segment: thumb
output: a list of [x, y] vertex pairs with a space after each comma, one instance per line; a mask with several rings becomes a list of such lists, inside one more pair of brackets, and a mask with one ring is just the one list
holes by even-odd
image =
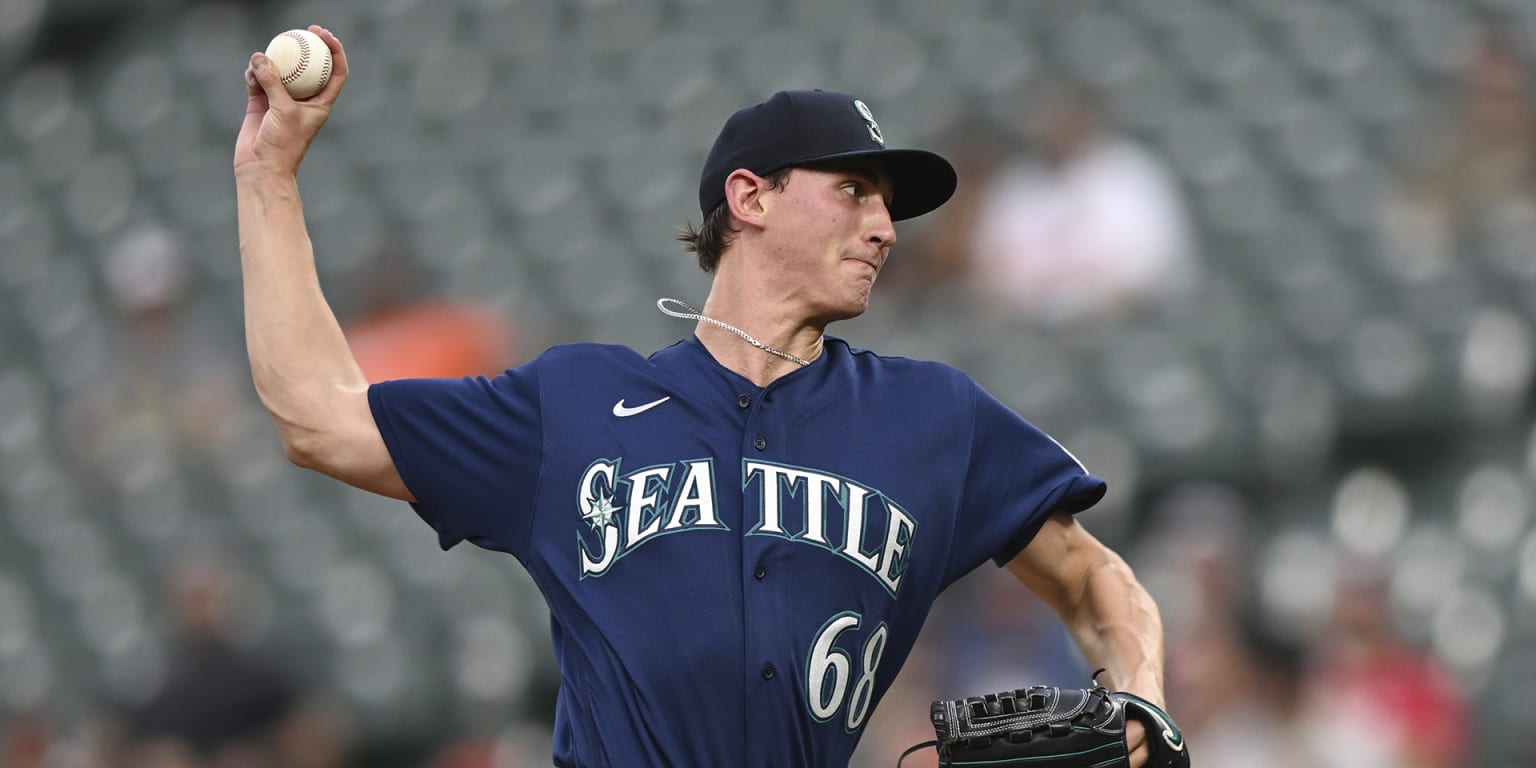
[[280, 112], [292, 107], [294, 100], [282, 82], [281, 77], [275, 65], [264, 53], [258, 52], [252, 55], [251, 62], [251, 68], [258, 85], [265, 94], [270, 107]]

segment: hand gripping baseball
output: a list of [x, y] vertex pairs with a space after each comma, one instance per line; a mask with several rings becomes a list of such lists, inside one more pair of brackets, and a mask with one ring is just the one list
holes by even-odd
[[338, 38], [328, 30], [312, 24], [308, 29], [318, 35], [330, 49], [333, 62], [332, 73], [325, 87], [313, 97], [300, 101], [290, 96], [274, 64], [261, 52], [254, 53], [245, 74], [248, 94], [246, 113], [236, 142], [234, 164], [236, 173], [265, 170], [290, 175], [295, 175], [304, 155], [328, 116], [348, 76], [348, 63], [344, 49]]
[[[933, 702], [930, 714], [937, 738], [908, 750], [902, 757], [926, 746], [936, 746], [940, 766], [1028, 766], [1032, 768], [1190, 768], [1189, 754], [1179, 730], [1165, 712], [1145, 699], [1123, 692], [1111, 692], [1096, 683], [1088, 690], [1040, 686], [963, 699]], [[1134, 757], [1128, 737], [1128, 726], [1138, 722], [1146, 729], [1146, 758]]]

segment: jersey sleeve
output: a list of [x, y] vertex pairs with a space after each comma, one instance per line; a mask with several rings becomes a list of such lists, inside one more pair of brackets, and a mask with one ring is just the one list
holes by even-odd
[[1108, 490], [1105, 481], [1091, 475], [1065, 448], [974, 383], [974, 417], [968, 469], [945, 582], [946, 587], [990, 558], [1002, 567], [1026, 547], [1050, 515], [1057, 511], [1076, 513], [1096, 504]]
[[438, 533], [440, 545], [446, 550], [464, 539], [486, 548], [508, 552], [521, 558], [527, 550], [539, 480], [543, 437], [536, 361], [492, 378], [410, 379], [380, 382], [368, 388], [371, 411], [402, 480], [417, 500], [411, 506]]

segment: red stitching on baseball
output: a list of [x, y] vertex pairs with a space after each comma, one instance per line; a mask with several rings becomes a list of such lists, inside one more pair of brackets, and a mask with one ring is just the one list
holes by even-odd
[[316, 92], [323, 89], [328, 83], [332, 68], [332, 58], [328, 55], [323, 61], [322, 70], [316, 88]]
[[299, 62], [293, 71], [282, 77], [281, 82], [286, 85], [296, 79], [307, 69], [310, 55], [310, 48], [304, 36], [294, 31], [284, 32], [284, 36], [292, 38], [298, 43], [300, 50]]

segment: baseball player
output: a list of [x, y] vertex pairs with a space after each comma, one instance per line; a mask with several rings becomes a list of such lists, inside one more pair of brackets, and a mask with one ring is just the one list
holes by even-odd
[[[257, 52], [246, 72], [249, 100], [234, 157], [249, 358], [257, 391], [278, 426], [289, 460], [365, 490], [408, 501], [448, 548], [463, 540], [519, 558], [547, 600], [561, 679], [554, 738], [556, 766], [845, 766], [871, 714], [897, 675], [938, 593], [989, 558], [1057, 609], [1111, 686], [1162, 704], [1162, 636], [1158, 611], [1124, 562], [1073, 521], [1106, 491], [1069, 453], [952, 367], [866, 352], [824, 332], [831, 322], [860, 315], [898, 236], [891, 222], [928, 213], [950, 197], [957, 183], [950, 163], [927, 151], [891, 149], [870, 107], [849, 95], [816, 91], [784, 92], [731, 116], [703, 165], [699, 193], [703, 225], [681, 236], [714, 280], [701, 309], [665, 300], [665, 310], [697, 321], [693, 336], [645, 357], [623, 346], [563, 345], [494, 378], [391, 381], [368, 386], [319, 287], [295, 178], [302, 158], [348, 79], [347, 55], [333, 33], [311, 26], [333, 51], [335, 73], [321, 94], [305, 102], [290, 99], [269, 60]], [[1128, 756], [1098, 765], [1142, 765], [1149, 757], [1142, 724], [1123, 728]]]

